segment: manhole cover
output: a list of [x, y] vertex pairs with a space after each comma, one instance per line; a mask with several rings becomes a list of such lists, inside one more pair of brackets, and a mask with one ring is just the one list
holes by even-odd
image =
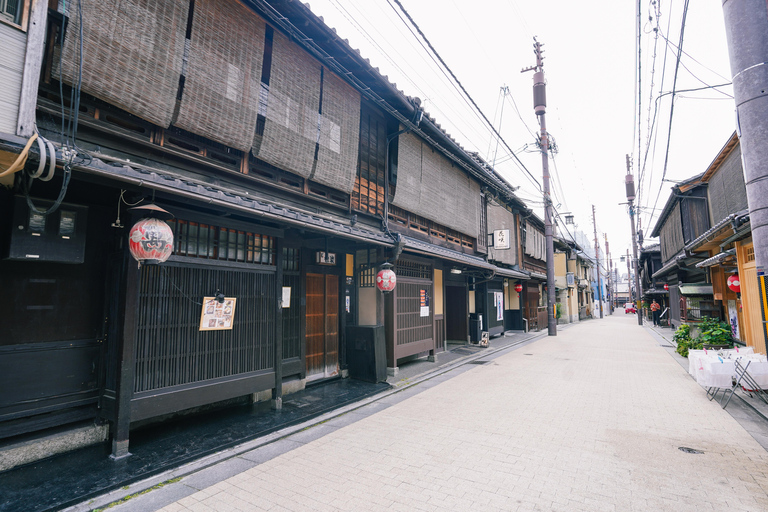
[[523, 354], [527, 356], [531, 356], [534, 354], [528, 353]]
[[685, 453], [692, 454], [704, 454], [704, 452], [699, 450], [687, 447], [679, 447], [679, 450]]

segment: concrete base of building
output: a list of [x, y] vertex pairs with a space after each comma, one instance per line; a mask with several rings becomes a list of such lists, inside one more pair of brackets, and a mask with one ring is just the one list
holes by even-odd
[[105, 424], [83, 426], [15, 443], [0, 447], [0, 471], [5, 471], [17, 466], [34, 462], [55, 455], [106, 441], [109, 435], [109, 426]]

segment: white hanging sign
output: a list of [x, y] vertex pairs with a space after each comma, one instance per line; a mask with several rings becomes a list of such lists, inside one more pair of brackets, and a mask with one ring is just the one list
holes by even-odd
[[493, 235], [493, 249], [510, 249], [510, 229], [504, 229], [502, 230], [494, 230]]

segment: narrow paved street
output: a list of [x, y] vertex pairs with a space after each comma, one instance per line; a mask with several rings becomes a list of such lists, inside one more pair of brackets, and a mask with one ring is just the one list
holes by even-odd
[[[768, 510], [768, 454], [727, 411], [707, 399], [704, 391], [646, 329], [637, 326], [635, 317], [619, 313], [568, 327], [555, 338], [545, 337], [499, 356], [485, 364], [467, 364], [352, 412], [125, 502], [112, 510], [215, 511], [304, 510], [514, 510], [525, 511], [734, 510], [753, 511]], [[685, 453], [680, 447], [694, 448], [703, 454]]]

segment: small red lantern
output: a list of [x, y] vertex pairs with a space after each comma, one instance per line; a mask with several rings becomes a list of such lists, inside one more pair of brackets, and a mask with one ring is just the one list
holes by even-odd
[[664, 290], [667, 291], [669, 290], [669, 286], [666, 282], [664, 285]]
[[522, 284], [519, 284], [519, 283], [514, 286], [515, 291], [519, 293], [522, 292], [523, 288]]
[[376, 285], [379, 290], [383, 292], [390, 292], [394, 290], [396, 286], [396, 276], [395, 272], [390, 269], [391, 264], [384, 264], [383, 266], [385, 267], [378, 272], [376, 278]]
[[738, 274], [735, 274], [730, 276], [727, 280], [727, 286], [733, 291], [737, 293], [740, 293], [740, 279]]
[[139, 263], [156, 264], [164, 262], [168, 259], [173, 250], [174, 238], [172, 230], [164, 221], [153, 218], [144, 218], [140, 220], [131, 228], [129, 236], [129, 247], [131, 254]]

